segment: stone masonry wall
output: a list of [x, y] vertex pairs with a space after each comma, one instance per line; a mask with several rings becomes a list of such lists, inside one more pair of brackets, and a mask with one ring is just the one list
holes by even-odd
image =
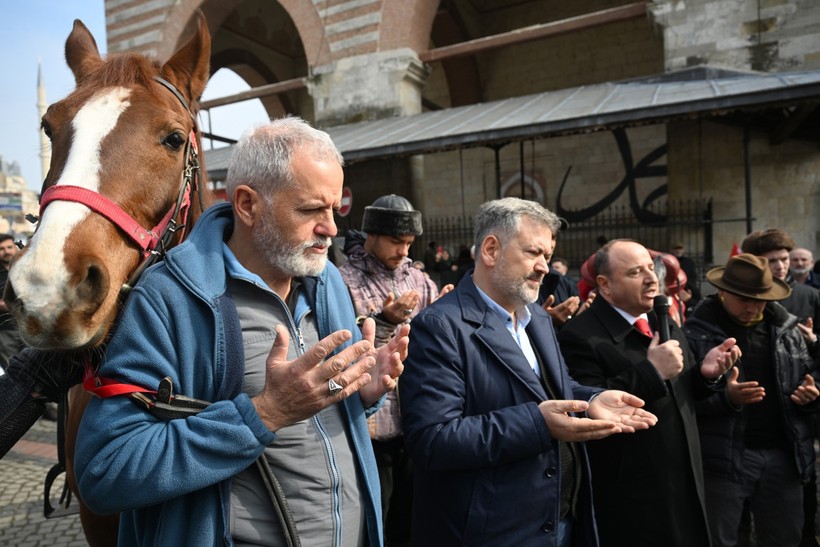
[[738, 69], [774, 72], [815, 69], [820, 67], [820, 34], [816, 31], [820, 23], [820, 4], [815, 0], [655, 0], [650, 6], [656, 22], [663, 27], [666, 65], [667, 70], [699, 65], [707, 65]]
[[[714, 236], [715, 261], [719, 263], [726, 260], [733, 243], [740, 243], [746, 234], [746, 199], [742, 128], [711, 122], [688, 121], [671, 123], [668, 130], [670, 151], [669, 164], [670, 198], [703, 197], [713, 199], [715, 225]], [[750, 135], [752, 230], [778, 227], [788, 231], [799, 245], [812, 249], [820, 249], [820, 225], [814, 213], [820, 205], [820, 156], [817, 152], [816, 144], [791, 140], [779, 146], [771, 146], [766, 135], [753, 131]]]

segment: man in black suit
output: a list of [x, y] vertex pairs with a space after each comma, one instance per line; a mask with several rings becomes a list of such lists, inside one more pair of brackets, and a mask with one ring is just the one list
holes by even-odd
[[652, 312], [654, 297], [658, 295], [658, 283], [652, 258], [646, 248], [634, 241], [613, 239], [596, 252], [595, 266], [598, 295], [588, 311], [569, 322], [559, 333], [559, 342], [572, 377], [582, 384], [626, 391], [638, 395], [646, 402], [646, 408], [659, 418], [655, 427], [631, 436], [617, 436], [588, 443], [596, 514], [602, 546], [690, 547], [710, 545], [705, 511], [700, 447], [693, 400], [710, 395], [716, 382], [737, 360], [739, 352], [731, 338], [709, 352], [698, 367], [681, 332], [670, 320], [671, 339], [661, 344], [657, 331], [652, 338], [639, 332], [640, 324], [657, 327], [657, 319]]

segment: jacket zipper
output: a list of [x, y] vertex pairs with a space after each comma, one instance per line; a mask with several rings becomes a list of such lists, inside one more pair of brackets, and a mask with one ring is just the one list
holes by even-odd
[[[331, 503], [334, 522], [333, 527], [333, 545], [341, 547], [341, 529], [342, 525], [341, 506], [341, 485], [340, 474], [336, 460], [336, 456], [330, 439], [317, 413], [311, 419], [319, 434], [328, 456], [329, 468], [331, 479], [331, 490], [332, 496]], [[298, 344], [297, 354], [300, 356], [306, 354], [306, 349], [302, 332], [300, 327], [304, 313], [298, 320], [294, 319], [289, 309], [278, 295], [274, 294], [284, 308], [293, 334], [295, 334]]]

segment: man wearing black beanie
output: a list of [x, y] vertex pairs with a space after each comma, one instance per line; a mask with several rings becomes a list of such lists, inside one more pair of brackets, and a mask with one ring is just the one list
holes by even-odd
[[[408, 322], [420, 311], [431, 303], [439, 296], [437, 287], [427, 274], [413, 267], [408, 255], [410, 247], [423, 231], [421, 214], [403, 197], [392, 194], [380, 197], [364, 210], [362, 232], [350, 231], [347, 236], [344, 249], [349, 261], [339, 268], [343, 278], [350, 291], [355, 310], [361, 321], [370, 316], [376, 321], [376, 346], [388, 341], [397, 327]], [[409, 459], [406, 453], [399, 419], [397, 394], [391, 393], [383, 406], [368, 422], [381, 483], [386, 546], [396, 547], [410, 544], [412, 494], [412, 475]], [[442, 294], [452, 289], [451, 285], [442, 289]]]

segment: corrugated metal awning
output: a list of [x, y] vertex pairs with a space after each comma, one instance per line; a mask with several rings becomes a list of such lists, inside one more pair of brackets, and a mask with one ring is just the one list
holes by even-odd
[[[681, 118], [724, 116], [737, 111], [785, 108], [820, 101], [820, 71], [771, 74], [742, 73], [700, 68], [635, 81], [603, 83], [423, 113], [416, 115], [326, 128], [348, 163], [383, 158], [431, 153], [466, 147], [493, 146], [515, 141], [543, 138], [654, 123], [662, 123]], [[206, 165], [213, 178], [223, 178], [231, 151], [229, 147], [206, 151]]]

